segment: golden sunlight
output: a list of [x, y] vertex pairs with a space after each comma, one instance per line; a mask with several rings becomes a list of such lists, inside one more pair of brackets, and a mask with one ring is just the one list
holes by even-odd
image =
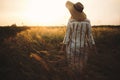
[[41, 0], [43, 1], [39, 0], [28, 0], [30, 1], [26, 4], [26, 8], [27, 7], [25, 12], [23, 14], [25, 22], [24, 20], [24, 22], [31, 25], [40, 25], [38, 24], [43, 25], [56, 25], [61, 23], [62, 25], [62, 19], [60, 18], [58, 18], [58, 16], [61, 17], [65, 17], [66, 9], [64, 9], [65, 7], [65, 1], [62, 0], [60, 1], [61, 0], [57, 1], [55, 0], [51, 2], [52, 1]]
[[[70, 14], [66, 7], [65, 8], [65, 4], [67, 0], [0, 0], [0, 26], [15, 24], [19, 25], [20, 26], [26, 25], [27, 26], [61, 26], [66, 25], [68, 20], [70, 16]], [[85, 9], [84, 7], [84, 11], [87, 15], [87, 18], [90, 19], [92, 25], [120, 25], [120, 4], [119, 6], [120, 0], [69, 0], [74, 3], [75, 3], [79, 1], [84, 4]]]

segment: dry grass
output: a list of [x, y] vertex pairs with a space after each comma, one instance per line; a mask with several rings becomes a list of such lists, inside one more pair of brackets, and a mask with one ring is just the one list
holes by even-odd
[[[65, 34], [65, 27], [30, 27], [32, 28], [23, 29], [17, 28], [7, 28], [7, 31], [9, 31], [8, 35], [5, 28], [2, 29], [0, 28], [3, 32], [1, 33], [0, 31], [2, 37], [0, 39], [2, 43], [0, 43], [0, 73], [0, 80], [75, 80], [75, 74], [72, 70], [67, 67], [66, 61], [66, 57], [65, 53], [60, 53], [59, 51], [61, 46], [60, 44], [62, 41]], [[92, 29], [98, 51], [98, 53], [96, 56], [94, 53], [89, 57], [88, 64], [86, 69], [85, 80], [119, 80], [119, 69], [120, 65], [119, 62], [120, 50], [119, 52], [120, 46], [120, 31], [119, 33], [120, 28], [100, 27], [93, 27]], [[12, 37], [13, 33], [12, 34], [10, 33], [14, 31], [16, 31]]]

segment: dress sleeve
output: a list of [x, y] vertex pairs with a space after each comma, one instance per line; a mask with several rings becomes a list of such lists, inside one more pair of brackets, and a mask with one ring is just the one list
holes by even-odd
[[91, 47], [91, 45], [95, 45], [95, 42], [93, 37], [91, 28], [91, 24], [88, 24], [87, 29], [87, 33], [88, 43]]
[[66, 31], [63, 42], [63, 44], [68, 44], [70, 40], [70, 32], [71, 32], [70, 28], [70, 24], [68, 23]]

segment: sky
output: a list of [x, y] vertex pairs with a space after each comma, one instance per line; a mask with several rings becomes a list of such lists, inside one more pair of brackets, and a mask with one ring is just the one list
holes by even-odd
[[[0, 26], [3, 26], [15, 24], [21, 26], [25, 25], [32, 26], [62, 26], [66, 25], [68, 20], [70, 16], [70, 14], [66, 7], [65, 8], [65, 4], [67, 0], [0, 0]], [[79, 2], [81, 2], [84, 6], [84, 12], [86, 13], [87, 17], [91, 22], [92, 25], [120, 25], [120, 0], [69, 0], [74, 3]]]

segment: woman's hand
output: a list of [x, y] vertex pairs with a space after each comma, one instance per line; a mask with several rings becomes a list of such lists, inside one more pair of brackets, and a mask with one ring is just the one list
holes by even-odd
[[96, 45], [94, 44], [90, 46], [89, 45], [89, 49], [90, 53], [93, 53], [98, 54], [96, 47]]
[[96, 45], [92, 45], [91, 50], [95, 52], [95, 54], [98, 54], [97, 50]]
[[66, 44], [62, 44], [61, 51], [64, 51], [65, 53], [66, 48]]

